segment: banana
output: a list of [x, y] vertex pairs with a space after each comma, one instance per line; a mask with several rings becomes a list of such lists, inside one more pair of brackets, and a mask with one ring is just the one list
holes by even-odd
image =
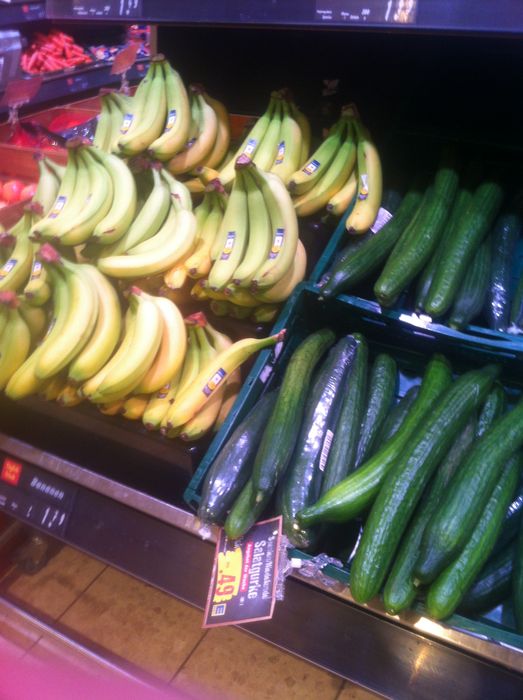
[[142, 394], [130, 397], [124, 402], [120, 413], [128, 420], [141, 420], [146, 409], [150, 398], [148, 394]]
[[177, 396], [176, 400], [168, 411], [162, 422], [162, 428], [169, 431], [183, 425], [193, 418], [196, 413], [202, 409], [206, 402], [210, 399], [217, 389], [225, 383], [231, 373], [252, 355], [259, 350], [273, 345], [283, 339], [284, 332], [261, 339], [248, 338], [239, 341], [230, 346], [227, 350], [218, 353], [211, 363], [202, 369], [191, 385]]
[[290, 195], [280, 178], [270, 173], [264, 173], [251, 165], [250, 170], [255, 180], [262, 191], [270, 217], [272, 229], [272, 244], [268, 255], [256, 272], [251, 284], [252, 290], [264, 289], [277, 283], [287, 272], [295, 257], [298, 239], [298, 225], [296, 215]]
[[29, 206], [32, 212], [41, 218], [47, 215], [56, 199], [60, 185], [60, 181], [48, 164], [48, 161], [41, 155], [36, 156], [39, 172], [39, 177], [36, 191], [31, 203]]
[[190, 88], [196, 92], [195, 99], [197, 102], [199, 110], [199, 127], [197, 137], [186, 144], [185, 148], [168, 161], [167, 168], [171, 174], [176, 175], [189, 172], [190, 171], [205, 161], [212, 151], [218, 135], [218, 117], [212, 106], [206, 102], [202, 93], [196, 87]]
[[249, 172], [245, 171], [243, 176], [246, 184], [247, 198], [247, 206], [249, 227], [247, 248], [240, 264], [234, 271], [233, 284], [243, 287], [249, 287], [261, 262], [267, 258], [272, 245], [272, 234], [271, 221], [262, 191]]
[[215, 141], [211, 151], [205, 159], [205, 167], [212, 169], [220, 165], [227, 153], [229, 148], [231, 136], [231, 131], [229, 114], [224, 104], [218, 100], [209, 96], [205, 91], [203, 95], [206, 102], [215, 112], [217, 119], [217, 132]]
[[175, 225], [170, 221], [165, 224], [157, 235], [140, 245], [149, 244], [146, 250], [137, 246], [129, 250], [129, 255], [114, 256], [102, 258], [98, 261], [98, 268], [104, 273], [110, 276], [124, 279], [144, 277], [165, 272], [172, 267], [188, 253], [193, 248], [196, 235], [196, 219], [192, 211], [182, 210], [175, 215]]
[[44, 381], [38, 393], [45, 401], [56, 401], [58, 398], [65, 388], [66, 384], [66, 378], [65, 373], [62, 372]]
[[164, 66], [167, 116], [164, 132], [154, 141], [150, 144], [149, 151], [154, 158], [163, 161], [168, 160], [184, 147], [188, 139], [191, 120], [191, 113], [188, 95], [179, 73], [166, 62]]
[[299, 162], [297, 168], [299, 164], [307, 162], [309, 158], [311, 139], [311, 127], [308, 119], [297, 107], [292, 101], [290, 104], [291, 113], [298, 124], [301, 132], [301, 148]]
[[22, 218], [22, 223], [15, 229], [19, 232], [16, 236], [15, 244], [7, 260], [0, 269], [0, 291], [17, 291], [25, 285], [30, 277], [33, 257], [33, 243], [29, 237], [32, 216], [29, 212], [25, 212]]
[[155, 63], [151, 62], [147, 72], [143, 79], [140, 81], [133, 97], [127, 99], [123, 119], [120, 128], [119, 140], [132, 134], [141, 125], [142, 114], [146, 111], [149, 106], [148, 94], [155, 74]]
[[14, 293], [7, 297], [3, 303], [8, 304], [7, 321], [4, 331], [0, 339], [0, 389], [4, 389], [12, 376], [25, 361], [29, 353], [31, 342], [31, 336], [29, 328], [23, 317], [18, 310], [18, 301]]
[[308, 216], [321, 210], [328, 203], [330, 199], [343, 185], [353, 170], [356, 159], [356, 147], [353, 130], [349, 121], [347, 127], [347, 135], [334, 158], [322, 177], [313, 187], [294, 201], [294, 205], [297, 215], [301, 217]]
[[109, 130], [107, 142], [104, 152], [111, 153], [118, 153], [118, 142], [121, 135], [120, 130], [127, 109], [123, 110], [120, 107], [119, 101], [115, 97], [115, 93], [107, 93], [107, 106], [110, 121], [108, 129]]
[[43, 246], [40, 254], [46, 256], [48, 261], [60, 264], [62, 270], [67, 283], [69, 298], [69, 306], [66, 320], [60, 336], [51, 346], [41, 351], [35, 370], [38, 379], [47, 379], [61, 371], [78, 355], [88, 342], [97, 321], [99, 303], [97, 294], [93, 285], [85, 270], [86, 266], [74, 264], [62, 258], [54, 258], [47, 254], [47, 249]]
[[235, 164], [237, 159], [242, 155], [246, 155], [252, 158], [265, 134], [270, 123], [272, 112], [272, 102], [270, 102], [266, 111], [256, 122], [238, 149], [221, 170], [219, 179], [224, 186], [228, 185], [236, 176]]
[[57, 401], [61, 406], [68, 407], [72, 407], [77, 405], [83, 402], [84, 398], [79, 394], [78, 387], [74, 385], [67, 381], [65, 385], [57, 397]]
[[211, 199], [212, 207], [200, 230], [200, 235], [196, 243], [195, 249], [185, 262], [184, 265], [190, 277], [197, 279], [208, 275], [212, 265], [211, 254], [211, 249], [219, 230], [223, 217], [223, 213], [219, 201], [214, 197]]
[[327, 211], [335, 216], [342, 216], [354, 199], [357, 193], [358, 187], [358, 182], [357, 171], [353, 170], [343, 187], [338, 192], [333, 195], [327, 204]]
[[294, 172], [298, 169], [301, 162], [302, 140], [302, 134], [300, 126], [293, 113], [290, 105], [287, 101], [283, 101], [282, 107], [283, 111], [283, 115], [279, 140], [276, 156], [270, 169], [271, 172], [278, 175], [286, 185]]
[[293, 173], [288, 183], [288, 187], [292, 194], [297, 196], [303, 194], [313, 187], [320, 179], [334, 158], [340, 147], [342, 134], [345, 128], [345, 122], [340, 119], [334, 126], [328, 136], [322, 143], [300, 170]]
[[125, 399], [124, 398], [117, 400], [103, 404], [98, 404], [97, 406], [99, 411], [105, 415], [112, 416], [119, 415], [122, 411], [125, 403]]
[[163, 167], [160, 174], [167, 184], [170, 190], [171, 197], [174, 197], [180, 205], [182, 209], [186, 209], [192, 212], [193, 208], [191, 194], [186, 185], [175, 178]]
[[51, 170], [57, 179], [59, 183], [61, 183], [65, 174], [66, 166], [60, 165], [62, 164], [57, 163], [50, 158], [46, 156], [44, 159], [47, 166], [49, 170]]
[[241, 372], [239, 368], [232, 372], [226, 384], [222, 403], [217, 417], [213, 426], [213, 432], [217, 432], [222, 426], [229, 414], [241, 389], [242, 384], [241, 379]]
[[233, 303], [228, 306], [228, 316], [235, 319], [242, 320], [249, 318], [252, 312], [252, 308], [243, 306], [237, 305]]
[[302, 242], [298, 239], [295, 258], [287, 273], [273, 286], [255, 293], [255, 298], [260, 301], [266, 304], [276, 304], [284, 301], [289, 297], [296, 286], [305, 279], [307, 261], [307, 257], [305, 248]]
[[217, 256], [209, 273], [208, 283], [212, 290], [221, 290], [231, 281], [237, 268], [241, 262], [246, 248], [249, 232], [246, 185], [243, 174], [239, 173], [234, 182], [232, 192], [222, 222], [219, 233], [213, 245], [212, 256], [217, 241], [222, 244]]
[[271, 98], [273, 102], [273, 110], [270, 123], [264, 136], [252, 158], [257, 167], [265, 171], [269, 170], [272, 166], [277, 158], [279, 147], [282, 122], [282, 100], [278, 98]]
[[363, 234], [371, 227], [375, 220], [381, 203], [382, 191], [382, 172], [379, 154], [367, 130], [356, 120], [355, 127], [358, 141], [357, 154], [359, 186], [357, 199], [353, 209], [346, 222], [346, 228], [350, 233]]
[[145, 202], [127, 231], [113, 244], [107, 247], [106, 256], [122, 254], [134, 246], [152, 237], [158, 232], [165, 220], [169, 211], [171, 198], [167, 184], [161, 177], [158, 169], [152, 167], [153, 187]]
[[117, 294], [112, 285], [97, 269], [90, 265], [86, 265], [84, 269], [98, 297], [98, 314], [95, 327], [88, 342], [72, 361], [68, 369], [68, 379], [70, 383], [76, 386], [92, 377], [99, 372], [109, 359], [115, 348], [120, 337], [122, 325], [122, 318], [120, 305]]
[[110, 91], [109, 96], [122, 114], [122, 116], [130, 111], [132, 107], [134, 98], [121, 92], [117, 91]]
[[150, 297], [160, 312], [162, 327], [160, 347], [149, 370], [145, 376], [135, 388], [132, 394], [151, 394], [161, 389], [178, 371], [182, 367], [187, 347], [187, 336], [185, 324], [182, 315], [176, 305], [168, 299], [160, 297]]
[[225, 334], [220, 332], [205, 318], [205, 322], [203, 326], [213, 345], [217, 352], [221, 352], [227, 349], [232, 345], [232, 341], [230, 337]]
[[3, 332], [7, 324], [8, 315], [6, 306], [4, 305], [0, 305], [0, 339], [1, 337]]
[[130, 129], [119, 138], [118, 147], [125, 156], [134, 156], [146, 150], [162, 133], [166, 120], [166, 99], [162, 61], [153, 60], [152, 65], [153, 70], [151, 82], [146, 94], [146, 101], [141, 104], [140, 112], [137, 119], [136, 116]]
[[212, 300], [210, 303], [210, 309], [216, 316], [221, 317], [230, 316], [230, 310], [233, 305], [226, 301], [218, 300]]
[[112, 125], [111, 110], [107, 94], [100, 95], [101, 106], [101, 110], [97, 120], [97, 124], [94, 135], [93, 142], [94, 146], [104, 151], [110, 151], [112, 132], [111, 134]]
[[106, 374], [91, 400], [96, 403], [102, 403], [111, 402], [125, 397], [137, 387], [147, 374], [153, 363], [161, 343], [163, 326], [162, 317], [158, 307], [149, 295], [144, 295], [138, 287], [132, 287], [129, 303], [131, 307], [136, 306], [135, 321], [132, 327], [132, 341], [124, 356], [119, 350], [113, 358], [114, 364]]
[[48, 325], [48, 317], [46, 311], [40, 307], [33, 306], [21, 299], [18, 310], [28, 327], [31, 335], [32, 346], [35, 346], [41, 340], [45, 333]]
[[92, 232], [91, 240], [103, 245], [111, 244], [121, 239], [124, 234], [128, 231], [135, 217], [137, 206], [137, 193], [135, 180], [129, 168], [123, 160], [112, 154], [90, 149], [90, 153], [97, 159], [109, 175], [112, 185], [113, 194], [111, 204], [106, 214], [96, 224]]
[[237, 306], [253, 308], [259, 305], [260, 301], [247, 290], [233, 285], [229, 285], [224, 289], [225, 298], [233, 304]]
[[[66, 229], [55, 233], [59, 238], [61, 244], [75, 246], [85, 242], [90, 237], [98, 223], [104, 219], [113, 205], [113, 181], [108, 171], [91, 153], [89, 149], [83, 149], [77, 156], [87, 169], [89, 181], [89, 188], [85, 205]], [[62, 220], [63, 227], [66, 220]]]
[[253, 310], [250, 316], [250, 320], [256, 323], [273, 323], [278, 315], [281, 309], [281, 305], [277, 304], [262, 304]]
[[49, 299], [51, 295], [51, 289], [49, 283], [47, 271], [40, 260], [36, 257], [36, 249], [33, 245], [33, 259], [29, 279], [23, 290], [24, 296], [28, 303], [36, 307], [44, 305]]

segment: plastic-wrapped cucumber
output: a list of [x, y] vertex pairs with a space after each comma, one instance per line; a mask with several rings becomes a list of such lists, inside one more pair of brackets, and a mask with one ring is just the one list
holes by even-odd
[[520, 481], [516, 494], [508, 508], [503, 522], [501, 531], [494, 548], [493, 554], [497, 554], [509, 543], [517, 536], [522, 519], [523, 513], [523, 481]]
[[523, 272], [519, 279], [515, 293], [512, 302], [510, 316], [510, 332], [519, 333], [523, 333]]
[[491, 243], [489, 237], [479, 246], [466, 273], [462, 285], [456, 295], [451, 314], [449, 324], [452, 328], [461, 329], [465, 327], [482, 312], [490, 285], [491, 264]]
[[352, 338], [355, 345], [355, 352], [342, 390], [343, 396], [339, 412], [333, 416], [333, 420], [330, 427], [330, 434], [326, 436], [330, 444], [320, 492], [324, 493], [341, 481], [354, 467], [365, 405], [366, 391], [367, 359], [368, 353], [367, 344], [363, 336], [355, 333]]
[[263, 431], [276, 400], [277, 392], [273, 391], [264, 395], [255, 405], [235, 430], [213, 463], [205, 481], [198, 510], [198, 516], [202, 521], [221, 524], [225, 518], [236, 497], [244, 486], [250, 474], [254, 457]]
[[400, 428], [414, 402], [419, 394], [420, 386], [417, 385], [410, 388], [406, 393], [391, 409], [383, 424], [382, 428], [376, 441], [377, 444], [383, 444], [393, 437]]
[[459, 607], [459, 611], [467, 614], [485, 612], [492, 609], [508, 598], [511, 592], [516, 547], [516, 543], [512, 542], [486, 563], [469, 590], [465, 595]]
[[523, 230], [523, 220], [519, 214], [511, 212], [501, 216], [496, 223], [492, 236], [492, 264], [486, 312], [490, 327], [495, 330], [502, 331], [506, 330], [509, 324], [510, 308], [511, 275], [513, 264], [516, 243]]
[[313, 542], [314, 534], [311, 530], [299, 527], [295, 514], [318, 498], [321, 484], [322, 471], [321, 456], [330, 416], [337, 405], [343, 401], [345, 381], [357, 350], [357, 341], [351, 336], [340, 339], [331, 350], [317, 373], [311, 389], [304, 418], [293, 455], [286, 471], [285, 477], [279, 488], [278, 500], [283, 518], [283, 531], [294, 546], [308, 548]]
[[517, 630], [521, 633], [523, 633], [523, 521], [522, 521], [516, 546], [515, 559], [514, 564], [513, 583], [513, 598], [514, 612], [516, 620], [516, 624]]

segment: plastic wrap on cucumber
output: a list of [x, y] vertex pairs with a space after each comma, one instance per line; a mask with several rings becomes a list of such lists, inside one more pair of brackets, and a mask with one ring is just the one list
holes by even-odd
[[222, 524], [232, 504], [248, 479], [261, 435], [276, 401], [277, 392], [273, 391], [266, 394], [258, 401], [232, 434], [213, 463], [205, 481], [198, 510], [198, 517], [204, 522]]
[[478, 248], [465, 275], [462, 285], [456, 295], [450, 317], [449, 325], [453, 328], [461, 330], [479, 315], [484, 307], [488, 292], [493, 290], [489, 282], [492, 264], [491, 257], [491, 242], [488, 237]]
[[280, 484], [278, 493], [279, 509], [283, 516], [283, 530], [292, 545], [302, 548], [309, 548], [314, 542], [314, 531], [299, 527], [296, 517], [296, 513], [317, 500], [319, 493], [323, 470], [322, 450], [329, 425], [329, 419], [337, 404], [342, 402], [344, 393], [343, 388], [355, 354], [357, 350], [357, 342], [351, 335], [340, 340], [332, 347], [314, 379], [308, 400], [305, 414], [294, 452], [283, 480]]
[[508, 330], [510, 333], [519, 334], [523, 333], [523, 272], [522, 272], [519, 279], [513, 298], [511, 306], [510, 319], [510, 325]]
[[509, 325], [510, 313], [511, 280], [516, 244], [523, 231], [523, 221], [520, 212], [512, 211], [502, 215], [497, 221], [492, 236], [492, 264], [488, 294], [488, 301], [486, 309], [489, 325], [493, 330], [505, 331]]
[[516, 548], [516, 543], [513, 542], [489, 559], [464, 597], [459, 607], [459, 611], [467, 614], [485, 612], [490, 610], [504, 601], [510, 596]]
[[382, 428], [376, 441], [377, 444], [382, 445], [393, 437], [397, 433], [406, 417], [412, 405], [416, 399], [419, 393], [420, 385], [416, 385], [411, 387], [406, 393], [391, 409], [383, 424]]

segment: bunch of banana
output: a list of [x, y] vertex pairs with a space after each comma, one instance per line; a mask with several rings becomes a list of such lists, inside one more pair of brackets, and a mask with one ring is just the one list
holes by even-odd
[[19, 309], [20, 303], [13, 291], [2, 291], [0, 297], [0, 389], [4, 389], [10, 378], [25, 361], [30, 350], [31, 342], [31, 333], [29, 327]]
[[[281, 304], [277, 301], [271, 302], [265, 302], [247, 290], [230, 285], [222, 292], [215, 291], [210, 288], [206, 280], [199, 280], [191, 289], [191, 297], [196, 300], [209, 302], [211, 311], [217, 316], [228, 316], [235, 319], [242, 320], [248, 319], [255, 323], [273, 323], [281, 308]], [[299, 241], [298, 248], [304, 251], [304, 247]]]
[[237, 159], [242, 155], [250, 157], [260, 169], [278, 174], [282, 181], [286, 184], [302, 162], [306, 160], [309, 152], [310, 144], [310, 126], [306, 117], [286, 95], [284, 91], [277, 91], [272, 93], [268, 107], [264, 114], [258, 119], [236, 151], [222, 168], [220, 172], [220, 179], [224, 186], [232, 182], [236, 175], [235, 166]]
[[294, 198], [294, 206], [298, 216], [308, 216], [317, 212], [326, 207], [331, 214], [341, 216], [358, 195], [357, 199], [346, 228], [355, 233], [362, 233], [368, 230], [376, 218], [381, 201], [382, 187], [381, 165], [378, 153], [368, 134], [358, 117], [352, 105], [343, 109], [340, 119], [330, 130], [327, 137], [302, 167], [292, 174], [288, 182], [288, 187]]
[[121, 128], [125, 117], [129, 112], [133, 99], [123, 94], [104, 89], [100, 91], [101, 110], [99, 115], [93, 141], [94, 146], [107, 153], [118, 153], [118, 141], [121, 135]]

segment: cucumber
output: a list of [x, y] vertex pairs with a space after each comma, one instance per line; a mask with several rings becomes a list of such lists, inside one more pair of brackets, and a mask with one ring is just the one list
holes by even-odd
[[323, 443], [329, 424], [329, 419], [337, 404], [343, 401], [343, 387], [357, 351], [357, 343], [352, 336], [340, 339], [331, 350], [313, 382], [303, 422], [294, 452], [279, 490], [279, 504], [283, 519], [283, 530], [292, 545], [306, 549], [310, 547], [314, 538], [310, 531], [299, 527], [296, 518], [296, 513], [318, 498], [321, 484], [322, 471], [321, 456]]
[[227, 536], [230, 540], [235, 540], [248, 532], [257, 521], [268, 504], [270, 500], [270, 494], [264, 499], [260, 501], [256, 501], [255, 496], [255, 492], [252, 479], [249, 479], [246, 483], [233, 505], [228, 515], [224, 525], [224, 529]]
[[437, 400], [451, 382], [451, 370], [447, 361], [442, 355], [435, 355], [428, 363], [418, 397], [414, 403], [401, 427], [393, 438], [387, 443], [363, 466], [321, 497], [317, 503], [305, 509], [298, 514], [298, 519], [302, 526], [308, 526], [321, 522], [344, 522], [358, 515], [372, 503], [387, 473], [401, 455], [426, 416], [433, 408]]
[[458, 183], [457, 173], [451, 168], [441, 168], [436, 175], [434, 188], [423, 208], [415, 224], [415, 231], [410, 236], [409, 241], [405, 240], [403, 244], [400, 238], [398, 245], [402, 247], [398, 254], [392, 253], [374, 287], [376, 298], [381, 305], [387, 307], [393, 305], [401, 293], [421, 271], [430, 259], [442, 236], [448, 217], [448, 213], [456, 194]]
[[365, 405], [367, 364], [368, 349], [365, 339], [359, 334], [354, 334], [353, 339], [355, 346], [355, 351], [348, 374], [341, 390], [343, 395], [336, 423], [331, 426], [331, 442], [325, 467], [321, 488], [322, 494], [340, 482], [354, 466]]
[[377, 444], [383, 444], [389, 440], [397, 433], [408, 414], [409, 410], [419, 394], [420, 386], [417, 385], [410, 388], [406, 393], [391, 409], [384, 422], [381, 430], [377, 438]]
[[489, 289], [489, 283], [491, 268], [491, 242], [489, 236], [478, 248], [467, 271], [462, 285], [458, 291], [451, 312], [449, 323], [450, 327], [459, 330], [464, 328], [479, 315], [484, 307]]
[[512, 587], [512, 580], [516, 547], [516, 543], [512, 542], [487, 562], [478, 575], [471, 587], [465, 594], [459, 605], [459, 612], [466, 614], [475, 614], [488, 611], [505, 601], [510, 595]]
[[356, 454], [355, 468], [359, 467], [365, 460], [371, 456], [376, 442], [376, 438], [390, 410], [396, 393], [397, 383], [397, 366], [393, 358], [385, 354], [380, 354], [376, 358], [372, 368], [370, 379], [369, 393]]
[[502, 385], [497, 382], [487, 397], [487, 398], [483, 406], [478, 419], [476, 438], [481, 437], [490, 427], [496, 419], [504, 413], [506, 406], [506, 395]]
[[421, 582], [427, 583], [433, 580], [459, 553], [469, 540], [478, 521], [509, 457], [523, 445], [523, 399], [521, 399], [512, 411], [497, 419], [493, 426], [476, 441], [464, 465], [455, 476], [443, 501], [426, 529], [420, 549], [420, 553], [415, 569], [415, 574]]
[[462, 375], [447, 389], [430, 414], [419, 427], [418, 433], [411, 440], [409, 445], [397, 461], [385, 480], [372, 507], [364, 528], [362, 538], [351, 569], [350, 586], [353, 597], [357, 602], [364, 603], [377, 595], [385, 578], [409, 520], [434, 470], [446, 454], [455, 438], [463, 429], [472, 414], [484, 400], [499, 370], [496, 366], [488, 366], [481, 370], [473, 370]]
[[427, 593], [426, 604], [429, 615], [436, 619], [444, 619], [453, 613], [488, 559], [500, 531], [504, 515], [516, 487], [523, 464], [522, 454], [516, 454], [508, 460], [479, 520], [469, 540], [460, 554], [438, 577], [431, 585]]
[[334, 343], [335, 335], [331, 329], [325, 328], [310, 334], [294, 352], [287, 366], [274, 409], [263, 434], [253, 467], [252, 477], [256, 502], [264, 500], [266, 495], [272, 493], [285, 470], [292, 455], [300, 429], [307, 395], [309, 388], [308, 381], [315, 367], [325, 352]]
[[436, 248], [428, 264], [420, 276], [416, 290], [415, 308], [417, 312], [421, 312], [424, 308], [425, 302], [427, 298], [442, 251], [446, 249], [448, 241], [452, 238], [462, 215], [464, 214], [472, 199], [472, 192], [468, 189], [461, 189], [457, 195], [450, 213], [449, 219], [442, 236], [440, 244]]
[[486, 309], [489, 325], [493, 330], [505, 331], [509, 325], [511, 276], [517, 240], [523, 232], [523, 222], [520, 216], [513, 211], [500, 217], [495, 226], [492, 236], [492, 265], [488, 295], [488, 303]]
[[472, 201], [459, 223], [452, 239], [448, 241], [446, 249], [442, 252], [424, 308], [428, 315], [432, 317], [440, 317], [448, 311], [453, 302], [467, 270], [476, 251], [491, 227], [501, 205], [504, 192], [496, 182], [485, 182], [478, 187], [474, 193]]
[[513, 601], [514, 613], [516, 621], [516, 625], [518, 632], [523, 633], [523, 521], [522, 521], [517, 542], [514, 562], [513, 585], [512, 591], [513, 595]]
[[519, 332], [523, 331], [523, 272], [519, 279], [514, 295], [511, 306], [510, 319], [510, 330], [513, 332]]
[[225, 517], [232, 504], [249, 477], [255, 453], [262, 433], [276, 400], [277, 392], [271, 392], [264, 395], [254, 406], [234, 431], [211, 466], [205, 481], [198, 510], [198, 517], [204, 522], [222, 524]]
[[383, 594], [384, 606], [388, 613], [395, 614], [411, 606], [417, 594], [417, 589], [413, 580], [413, 571], [424, 530], [442, 497], [452, 476], [463, 460], [474, 439], [477, 421], [474, 416], [468, 422], [461, 434], [457, 437], [444, 460], [440, 464], [436, 473], [424, 494], [409, 525], [401, 544], [385, 586]]
[[523, 483], [520, 483], [513, 500], [507, 510], [500, 534], [494, 548], [493, 555], [498, 553], [517, 536], [522, 519], [523, 513]]
[[345, 258], [341, 258], [333, 268], [328, 281], [321, 288], [321, 297], [331, 297], [350, 290], [357, 284], [379, 268], [390, 252], [401, 234], [414, 216], [422, 200], [422, 194], [415, 189], [406, 194], [397, 212], [389, 222], [375, 234], [370, 233], [364, 242], [354, 250], [354, 254], [348, 254]]

